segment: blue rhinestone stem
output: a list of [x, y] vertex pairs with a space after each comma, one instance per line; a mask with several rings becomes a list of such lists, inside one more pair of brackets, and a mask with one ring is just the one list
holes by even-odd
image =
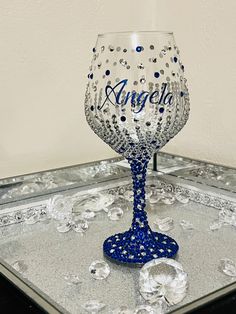
[[114, 235], [105, 240], [103, 246], [103, 250], [106, 257], [115, 262], [131, 265], [139, 266], [153, 259], [163, 257], [168, 257], [170, 258], [176, 255], [179, 247], [175, 240], [168, 236], [167, 235], [152, 231], [148, 224], [147, 214], [145, 210], [145, 185], [147, 169], [149, 159], [131, 160], [130, 158], [129, 163], [131, 168], [133, 183], [134, 200], [133, 205], [133, 218], [131, 227], [128, 231]]

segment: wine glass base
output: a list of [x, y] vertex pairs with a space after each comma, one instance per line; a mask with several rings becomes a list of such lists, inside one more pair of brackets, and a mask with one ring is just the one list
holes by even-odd
[[125, 264], [131, 266], [141, 266], [149, 261], [153, 259], [164, 257], [171, 258], [177, 254], [179, 247], [176, 241], [170, 237], [162, 233], [154, 232], [149, 228], [144, 231], [141, 229], [135, 232], [131, 229], [128, 231], [114, 235], [108, 238], [104, 242], [103, 247], [104, 255], [110, 260], [117, 263], [121, 264]]

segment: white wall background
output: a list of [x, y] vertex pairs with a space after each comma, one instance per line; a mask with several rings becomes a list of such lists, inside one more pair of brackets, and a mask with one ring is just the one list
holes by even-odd
[[118, 0], [0, 0], [0, 177], [8, 176], [106, 158], [114, 155], [110, 148], [94, 135], [86, 124], [83, 107], [87, 72], [91, 57], [91, 49], [95, 43], [97, 33], [111, 31], [134, 30], [173, 30], [186, 68], [186, 75], [188, 79], [191, 99], [191, 115], [188, 124], [178, 136], [165, 147], [166, 151], [195, 158], [236, 166], [236, 106], [236, 54], [236, 24], [235, 20], [236, 8], [236, 0], [164, 0]]

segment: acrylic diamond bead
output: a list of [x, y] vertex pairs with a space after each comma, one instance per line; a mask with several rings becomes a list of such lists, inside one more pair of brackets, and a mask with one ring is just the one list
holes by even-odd
[[179, 303], [186, 296], [188, 284], [187, 275], [184, 271], [182, 265], [173, 259], [161, 258], [160, 259], [156, 259], [149, 262], [144, 265], [140, 272], [139, 283], [140, 292], [144, 299], [148, 301], [152, 304], [163, 298], [166, 300], [169, 305], [173, 305]]
[[101, 260], [97, 260], [93, 262], [92, 262], [89, 268], [89, 271], [91, 275], [94, 279], [102, 280], [108, 277], [110, 273], [110, 268], [108, 264], [105, 261]]

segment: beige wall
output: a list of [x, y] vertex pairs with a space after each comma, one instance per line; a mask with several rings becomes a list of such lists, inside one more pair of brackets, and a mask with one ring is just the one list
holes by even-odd
[[221, 1], [213, 0], [178, 0], [174, 1], [142, 0], [88, 0], [0, 0], [0, 160], [0, 177], [52, 168], [114, 156], [113, 152], [94, 135], [87, 125], [84, 117], [83, 106], [87, 71], [91, 57], [91, 51], [96, 39], [96, 34], [100, 32], [130, 30], [173, 30], [185, 64], [191, 95], [191, 117], [186, 127], [164, 150], [188, 156], [236, 166], [235, 116], [236, 112], [235, 105], [236, 94], [235, 89], [236, 78], [235, 35], [236, 27], [235, 22], [236, 4], [234, 0]]

